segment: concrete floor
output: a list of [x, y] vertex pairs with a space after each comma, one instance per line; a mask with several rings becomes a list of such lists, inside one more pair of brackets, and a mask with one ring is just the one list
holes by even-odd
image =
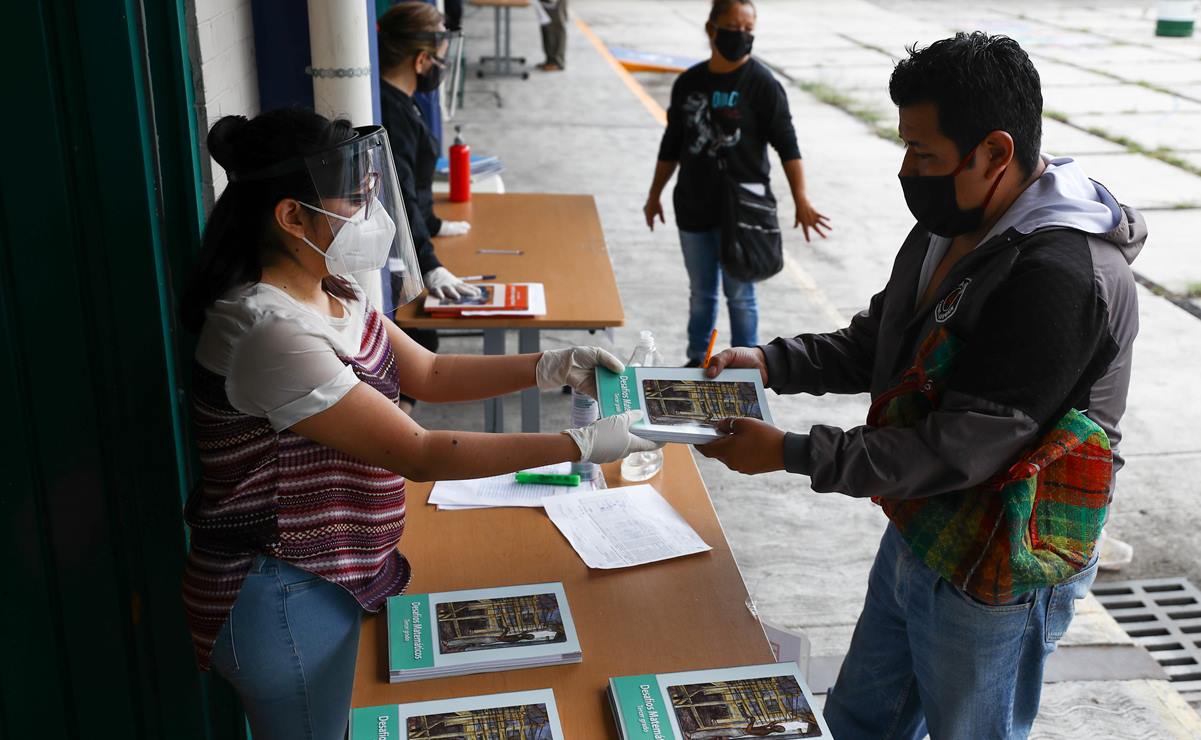
[[[1066, 2], [975, 3], [760, 0], [756, 55], [783, 72], [805, 162], [810, 198], [835, 224], [831, 239], [806, 244], [797, 230], [786, 233], [787, 268], [758, 287], [761, 338], [839, 328], [885, 282], [895, 250], [912, 223], [894, 176], [902, 151], [859, 119], [802, 91], [800, 85], [815, 82], [882, 109], [891, 61], [913, 42], [927, 43], [962, 28], [982, 28], [1017, 36], [1044, 74], [1047, 98], [1095, 117], [1085, 86], [1119, 84], [1159, 73], [1188, 94], [1201, 78], [1201, 38], [1169, 43], [1151, 36], [1152, 22], [1135, 3]], [[653, 329], [669, 363], [684, 360], [687, 285], [668, 197], [663, 202], [669, 224], [648, 232], [641, 213], [662, 129], [574, 22], [570, 25], [568, 70], [561, 74], [534, 73], [529, 81], [469, 78], [465, 106], [457, 119], [475, 152], [501, 155], [509, 191], [591, 193], [596, 198], [626, 312], [627, 325], [608, 336], [565, 331], [546, 338], [545, 346], [600, 342], [628, 355], [640, 329]], [[698, 456], [698, 462], [761, 616], [774, 623], [806, 631], [817, 655], [841, 655], [862, 602], [866, 577], [885, 518], [869, 503], [811, 491], [806, 478], [782, 473], [746, 478]], [[1147, 290], [1140, 289], [1141, 323], [1123, 449], [1129, 463], [1122, 473], [1108, 531], [1135, 545], [1135, 560], [1118, 578], [1187, 575], [1201, 584], [1200, 435], [1192, 421], [1201, 417], [1201, 396], [1194, 392], [1201, 321]], [[1048, 124], [1058, 154], [1085, 153], [1080, 159], [1122, 182], [1107, 182], [1122, 201], [1182, 206], [1148, 212], [1152, 238], [1135, 268], [1172, 290], [1186, 290], [1194, 274], [1201, 282], [1200, 211], [1182, 207], [1201, 199], [1201, 176], [1134, 153], [1072, 125]], [[1201, 722], [1163, 681], [1110, 681], [1049, 685], [1035, 737], [1107, 737], [1103, 704], [1136, 707], [1148, 737], [1201, 737]], [[702, 27], [709, 3], [698, 0], [572, 0], [571, 9], [604, 43], [699, 58], [707, 53]], [[854, 426], [863, 423], [867, 397], [772, 397], [772, 413], [783, 428], [803, 430], [815, 423]], [[1149, 135], [1164, 136], [1164, 120], [1201, 122], [1198, 112], [1172, 113], [1170, 94], [1141, 87], [1129, 106], [1145, 105], [1148, 113], [1128, 112], [1126, 102], [1107, 115], [1128, 128], [1136, 115], [1147, 115]], [[482, 429], [480, 405], [419, 406], [415, 417], [428, 427]], [[491, 14], [469, 9], [466, 24], [472, 58], [491, 51]], [[514, 48], [539, 61], [537, 27], [532, 15], [516, 12], [513, 19]], [[562, 429], [569, 415], [567, 398], [547, 392], [543, 405], [543, 429]], [[653, 98], [665, 103], [672, 77], [639, 74], [638, 80]], [[1166, 196], [1153, 176], [1126, 176], [1133, 167], [1169, 168], [1174, 184]], [[1117, 642], [1123, 637], [1103, 612], [1096, 616], [1097, 643]], [[444, 351], [480, 352], [479, 337], [444, 339]], [[895, 112], [882, 110], [879, 124], [895, 126]], [[725, 315], [719, 318], [719, 339], [730, 337]], [[774, 163], [775, 191], [788, 192]], [[508, 403], [511, 430], [517, 418], [516, 398]], [[782, 220], [791, 218], [791, 204], [781, 203]]]

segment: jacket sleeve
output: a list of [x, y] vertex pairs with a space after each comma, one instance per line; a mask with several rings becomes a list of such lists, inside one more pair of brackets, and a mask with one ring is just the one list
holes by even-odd
[[768, 386], [779, 394], [809, 393], [813, 395], [822, 395], [826, 393], [860, 393], [869, 391], [875, 355], [875, 346], [886, 289], [872, 297], [868, 308], [855, 316], [849, 326], [836, 332], [821, 334], [802, 334], [790, 339], [780, 338], [759, 347], [765, 354], [768, 376]]
[[419, 267], [423, 274], [442, 265], [435, 254], [429, 230], [417, 196], [415, 172], [416, 142], [413, 131], [393, 125], [387, 131], [392, 148], [395, 169], [403, 197], [404, 206], [417, 255]]
[[810, 475], [814, 491], [837, 491], [855, 497], [915, 498], [956, 491], [982, 483], [1007, 466], [1048, 427], [1077, 402], [1107, 362], [1097, 354], [1106, 334], [1105, 312], [1092, 283], [1091, 267], [1050, 263], [1045, 258], [1015, 269], [990, 297], [947, 382], [939, 409], [911, 428], [863, 426], [847, 430], [815, 425], [808, 435], [788, 434], [785, 441], [786, 470]]
[[431, 239], [440, 232], [442, 221], [434, 212], [432, 206], [432, 198], [429, 207], [425, 209], [423, 216], [425, 221], [427, 232]]

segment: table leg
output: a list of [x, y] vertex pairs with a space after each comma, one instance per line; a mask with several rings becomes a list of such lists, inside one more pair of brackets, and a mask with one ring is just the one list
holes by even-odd
[[[501, 397], [484, 400], [485, 408], [485, 432], [504, 432], [504, 416], [503, 401]], [[484, 355], [505, 355], [505, 343], [506, 331], [502, 329], [485, 329], [483, 333], [484, 341]]]
[[502, 47], [501, 42], [501, 8], [498, 6], [494, 8], [494, 52], [495, 56], [493, 60], [494, 71], [500, 72], [500, 65], [499, 58], [501, 54]]
[[[540, 431], [540, 392], [537, 386], [521, 391], [521, 432], [536, 433]], [[540, 352], [540, 329], [519, 329], [519, 353], [524, 354]]]
[[504, 18], [504, 74], [507, 75], [511, 74], [511, 40], [510, 9], [507, 5], [503, 10]]

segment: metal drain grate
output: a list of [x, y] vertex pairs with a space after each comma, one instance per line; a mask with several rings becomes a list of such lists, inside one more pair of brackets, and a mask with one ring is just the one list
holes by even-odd
[[1137, 644], [1148, 650], [1170, 677], [1175, 688], [1191, 703], [1201, 702], [1201, 592], [1184, 577], [1097, 583], [1091, 591]]

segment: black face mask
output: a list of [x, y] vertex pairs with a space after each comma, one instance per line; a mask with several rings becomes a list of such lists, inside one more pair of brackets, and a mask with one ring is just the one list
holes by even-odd
[[983, 220], [985, 210], [1005, 173], [1005, 168], [1000, 172], [981, 205], [967, 210], [961, 209], [958, 205], [955, 188], [955, 178], [965, 167], [974, 152], [973, 147], [951, 174], [934, 176], [898, 175], [907, 205], [918, 223], [930, 233], [943, 237], [950, 238], [971, 232], [979, 228]]
[[427, 72], [417, 74], [417, 91], [425, 93], [431, 92], [435, 90], [441, 85], [443, 78], [445, 63], [436, 57], [431, 57], [433, 63]]
[[717, 28], [715, 32], [714, 45], [719, 54], [728, 61], [735, 62], [750, 54], [752, 49], [754, 38], [753, 34], [745, 31]]

